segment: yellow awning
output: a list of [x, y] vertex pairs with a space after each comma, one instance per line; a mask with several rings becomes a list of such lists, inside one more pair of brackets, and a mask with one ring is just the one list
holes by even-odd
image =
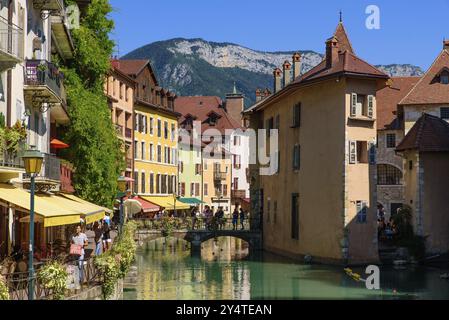
[[90, 203], [86, 201], [84, 202], [80, 202], [72, 200], [64, 196], [58, 195], [43, 195], [39, 194], [38, 197], [51, 202], [61, 207], [70, 209], [78, 212], [83, 219], [84, 217], [86, 225], [104, 218], [105, 212], [104, 208]]
[[85, 200], [75, 196], [71, 194], [62, 194], [61, 192], [60, 196], [62, 196], [71, 200], [87, 204], [91, 206], [96, 207], [99, 209], [97, 210], [102, 210], [107, 213], [112, 214], [113, 212], [113, 211], [107, 208], [96, 205]]
[[[80, 212], [71, 208], [62, 206], [52, 201], [36, 196], [35, 199], [35, 213], [43, 218], [44, 227], [51, 227], [55, 226], [75, 224], [79, 223], [81, 217]], [[28, 211], [30, 210], [30, 193], [25, 190], [6, 184], [0, 184], [0, 199]]]
[[165, 208], [165, 210], [170, 211], [177, 210], [181, 210], [190, 209], [190, 206], [178, 200], [176, 200], [176, 205], [175, 207], [175, 202], [173, 197], [171, 196], [164, 197], [148, 196], [142, 196], [143, 199], [147, 201], [151, 202], [161, 207]]

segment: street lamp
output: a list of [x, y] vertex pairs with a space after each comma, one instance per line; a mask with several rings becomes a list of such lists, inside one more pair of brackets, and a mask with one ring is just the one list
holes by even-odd
[[34, 297], [34, 270], [33, 261], [34, 239], [34, 205], [35, 183], [35, 176], [40, 173], [43, 161], [43, 154], [37, 150], [27, 150], [22, 157], [24, 162], [26, 173], [30, 175], [31, 184], [30, 185], [30, 210], [29, 233], [29, 253], [28, 268], [29, 272], [28, 287], [28, 299], [33, 301]]
[[121, 234], [123, 228], [124, 220], [124, 215], [123, 200], [126, 194], [127, 187], [127, 183], [128, 181], [125, 177], [121, 176], [120, 176], [117, 181], [118, 185], [120, 202], [120, 206], [119, 210], [120, 220], [119, 233]]

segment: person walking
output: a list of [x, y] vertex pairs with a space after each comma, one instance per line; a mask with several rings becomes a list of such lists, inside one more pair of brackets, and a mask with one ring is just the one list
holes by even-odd
[[240, 208], [240, 218], [241, 230], [244, 230], [244, 223], [245, 217], [245, 213], [243, 209], [244, 208]]
[[103, 252], [107, 252], [110, 248], [110, 246], [112, 243], [111, 237], [110, 234], [110, 228], [108, 224], [104, 220], [103, 225], [102, 231], [103, 233], [102, 237], [103, 247]]
[[239, 216], [238, 207], [236, 206], [233, 212], [232, 217], [233, 230], [237, 230], [238, 218]]
[[102, 245], [103, 231], [103, 227], [101, 222], [96, 221], [93, 226], [94, 236], [94, 240], [96, 245], [95, 250], [95, 256], [99, 256], [101, 253]]
[[[76, 255], [78, 256], [77, 260], [77, 264], [79, 269], [79, 280], [80, 284], [82, 284], [84, 279], [84, 271], [83, 269], [85, 253], [84, 248], [89, 245], [88, 244], [88, 238], [86, 234], [82, 232], [81, 226], [79, 224], [76, 228], [76, 231], [74, 236], [73, 234], [71, 241], [72, 245], [79, 246], [81, 250], [78, 251]], [[72, 252], [72, 247], [71, 250]]]
[[196, 230], [195, 229], [197, 219], [197, 215], [198, 207], [194, 207], [191, 212], [192, 226], [192, 230]]

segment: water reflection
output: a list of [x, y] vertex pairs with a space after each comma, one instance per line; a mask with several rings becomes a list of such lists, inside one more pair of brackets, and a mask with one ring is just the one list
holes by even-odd
[[[248, 245], [239, 239], [229, 238], [219, 238], [218, 241], [211, 240], [203, 244], [201, 259], [191, 257], [189, 244], [179, 239], [163, 239], [149, 242], [139, 249], [136, 263], [139, 269], [138, 282], [135, 288], [124, 293], [124, 299], [153, 300], [213, 300], [217, 299], [232, 300], [267, 299], [449, 299], [449, 281], [440, 279], [439, 275], [445, 270], [417, 267], [410, 267], [403, 271], [385, 267], [381, 269], [381, 291], [371, 291], [366, 289], [363, 283], [356, 282], [350, 278], [338, 267], [304, 265], [276, 256], [265, 254], [259, 257], [248, 258]], [[358, 273], [363, 274], [363, 269], [354, 269]]]

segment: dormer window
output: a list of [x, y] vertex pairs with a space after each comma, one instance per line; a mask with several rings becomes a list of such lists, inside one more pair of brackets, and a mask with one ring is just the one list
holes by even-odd
[[445, 72], [447, 73], [441, 75], [440, 80], [441, 84], [445, 84], [445, 85], [449, 84], [449, 73]]

